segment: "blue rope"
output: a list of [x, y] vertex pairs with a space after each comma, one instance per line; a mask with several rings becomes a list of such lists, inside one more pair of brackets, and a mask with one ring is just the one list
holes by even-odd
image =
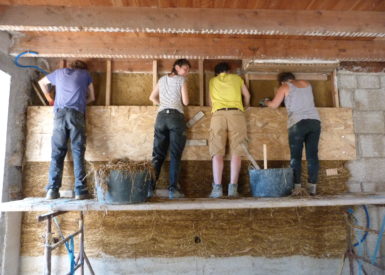
[[[74, 240], [72, 235], [69, 241], [68, 249], [69, 249], [68, 253], [70, 260], [70, 275], [73, 275], [75, 270], [75, 263], [74, 246]], [[66, 245], [67, 247], [67, 242]]]
[[34, 51], [26, 50], [28, 51], [25, 51], [16, 56], [15, 60], [14, 61], [15, 65], [22, 68], [33, 68], [38, 70], [47, 76], [48, 72], [37, 66], [33, 65], [23, 65], [19, 63], [19, 58], [24, 55], [27, 54], [38, 54], [38, 52]]
[[371, 263], [374, 264], [377, 262], [376, 257], [380, 248], [381, 242], [385, 229], [385, 214], [382, 220], [381, 228], [377, 238], [376, 245], [375, 249], [371, 258]]
[[[366, 221], [366, 228], [370, 228], [370, 216], [366, 205], [362, 205], [363, 208], [365, 213]], [[353, 247], [357, 247], [358, 246], [365, 241], [368, 235], [368, 233], [366, 230], [365, 232], [361, 238], [360, 239], [360, 240], [353, 244]], [[356, 222], [358, 220], [353, 216], [354, 210], [351, 208], [350, 207], [347, 211], [348, 213], [352, 215]]]

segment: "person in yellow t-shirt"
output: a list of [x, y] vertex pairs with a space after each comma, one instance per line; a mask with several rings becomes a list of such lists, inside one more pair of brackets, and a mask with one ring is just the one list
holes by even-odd
[[235, 74], [230, 74], [230, 67], [228, 63], [223, 62], [215, 65], [215, 77], [210, 80], [209, 87], [210, 97], [212, 109], [212, 115], [210, 127], [210, 137], [209, 148], [212, 159], [213, 173], [213, 179], [212, 191], [210, 195], [211, 198], [218, 198], [223, 196], [222, 185], [222, 178], [224, 163], [224, 158], [226, 151], [226, 143], [228, 138], [231, 157], [231, 175], [230, 182], [228, 186], [228, 197], [238, 197], [238, 181], [241, 164], [241, 157], [244, 153], [240, 144], [247, 141], [247, 130], [244, 110], [249, 107], [250, 99], [250, 94], [241, 77]]

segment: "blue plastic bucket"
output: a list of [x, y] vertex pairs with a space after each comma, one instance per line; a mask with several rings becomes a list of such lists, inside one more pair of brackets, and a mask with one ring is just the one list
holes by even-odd
[[293, 172], [291, 168], [277, 168], [275, 169], [265, 169], [263, 170], [249, 169], [250, 185], [252, 196], [257, 197], [281, 197], [290, 195], [294, 186], [293, 183]]
[[148, 171], [139, 172], [133, 173], [127, 171], [117, 170], [111, 170], [109, 175], [106, 180], [106, 184], [102, 187], [99, 181], [95, 183], [96, 194], [99, 202], [107, 204], [127, 204], [145, 202], [147, 198], [147, 195], [150, 182], [150, 175]]

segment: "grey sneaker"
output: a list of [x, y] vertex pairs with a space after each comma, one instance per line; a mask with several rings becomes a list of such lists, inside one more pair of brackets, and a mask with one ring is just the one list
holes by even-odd
[[179, 198], [183, 198], [185, 197], [184, 194], [177, 189], [173, 189], [169, 190], [169, 199]]
[[310, 195], [315, 196], [316, 194], [316, 189], [317, 185], [313, 183], [307, 183], [307, 191], [308, 191]]
[[51, 200], [55, 199], [60, 198], [60, 195], [58, 190], [56, 189], [50, 189], [47, 191], [46, 198], [46, 199]]
[[237, 190], [238, 188], [238, 184], [234, 184], [230, 183], [228, 186], [228, 197], [238, 197], [239, 195], [239, 194]]
[[223, 196], [223, 194], [222, 185], [218, 184], [214, 184], [213, 182], [212, 186], [212, 190], [209, 196], [211, 198], [219, 198]]

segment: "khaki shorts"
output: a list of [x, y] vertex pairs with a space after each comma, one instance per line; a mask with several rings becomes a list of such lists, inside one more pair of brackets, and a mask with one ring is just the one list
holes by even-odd
[[242, 111], [238, 110], [221, 110], [217, 111], [212, 115], [210, 127], [210, 134], [209, 149], [211, 157], [218, 155], [225, 156], [227, 139], [229, 140], [230, 155], [243, 156], [244, 154], [243, 148], [239, 145], [243, 142], [247, 142], [247, 129], [245, 115]]

